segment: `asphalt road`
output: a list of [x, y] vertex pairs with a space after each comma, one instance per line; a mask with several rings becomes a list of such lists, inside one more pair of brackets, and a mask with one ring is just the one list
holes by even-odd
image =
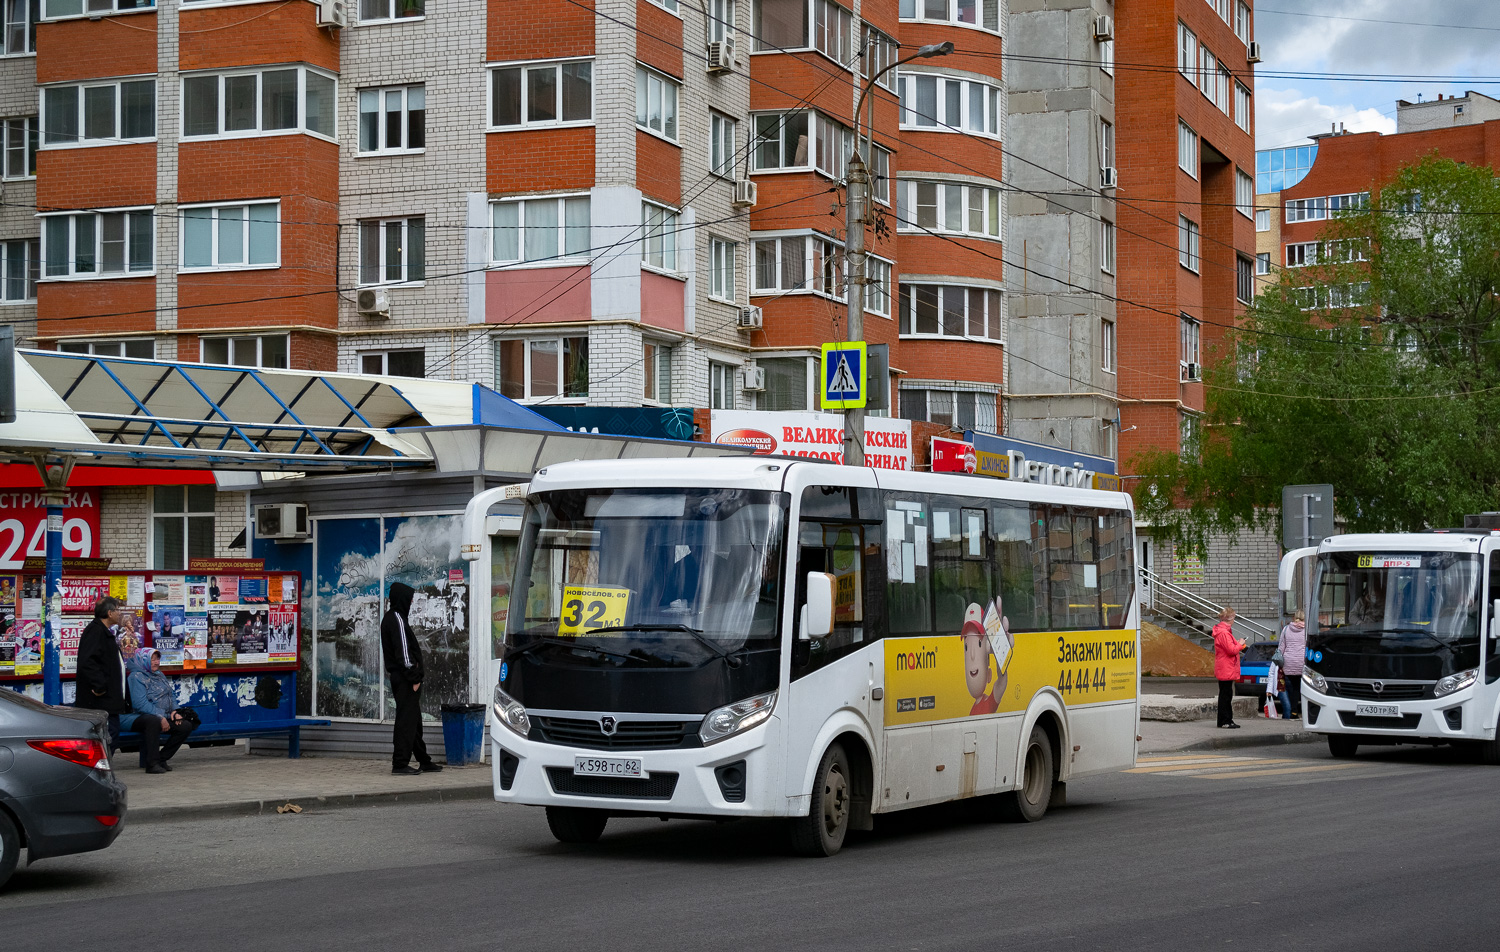
[[775, 824], [614, 820], [597, 847], [565, 847], [552, 841], [540, 811], [483, 802], [381, 807], [135, 826], [104, 852], [47, 861], [19, 871], [0, 901], [0, 947], [34, 952], [102, 946], [116, 952], [188, 948], [250, 950], [733, 950], [1087, 950], [1322, 949], [1459, 950], [1491, 948], [1500, 915], [1493, 897], [1500, 828], [1494, 809], [1500, 769], [1476, 766], [1451, 750], [1377, 749], [1350, 764], [1330, 760], [1320, 744], [1143, 759], [1137, 772], [1073, 782], [1066, 805], [1035, 825], [985, 823], [983, 802], [891, 816], [827, 861], [790, 858]]

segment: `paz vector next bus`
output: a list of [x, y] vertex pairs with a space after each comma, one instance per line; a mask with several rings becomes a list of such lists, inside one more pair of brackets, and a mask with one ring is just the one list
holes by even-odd
[[487, 512], [508, 490], [490, 490], [472, 499], [465, 517], [465, 555], [491, 567], [497, 651], [491, 730], [494, 794], [497, 801], [545, 806], [551, 831], [564, 842], [594, 842], [611, 816], [786, 817], [795, 850], [810, 855], [833, 855], [850, 829], [870, 829], [873, 815], [986, 794], [1006, 817], [1040, 820], [1059, 785], [1076, 776], [1131, 767], [1136, 758], [1139, 666], [1131, 499], [1124, 494], [968, 476], [887, 471], [769, 458], [744, 458], [573, 462], [547, 466], [525, 488], [525, 514], [509, 533]]

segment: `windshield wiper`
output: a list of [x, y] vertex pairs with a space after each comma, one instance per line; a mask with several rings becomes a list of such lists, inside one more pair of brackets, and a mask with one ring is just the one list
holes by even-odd
[[591, 634], [611, 632], [677, 632], [686, 633], [719, 656], [731, 668], [738, 668], [742, 662], [707, 636], [700, 630], [681, 624], [654, 624], [652, 625], [636, 625], [614, 626], [589, 630]]
[[550, 644], [570, 648], [578, 648], [598, 654], [620, 658], [624, 660], [638, 660], [635, 656], [607, 649], [589, 642], [557, 636], [537, 635], [532, 641], [520, 647], [507, 651], [503, 659], [509, 661], [531, 651], [544, 644]]
[[1414, 634], [1423, 636], [1451, 653], [1455, 651], [1454, 646], [1424, 629], [1418, 628], [1395, 628], [1382, 630], [1382, 634], [1395, 634], [1399, 635]]

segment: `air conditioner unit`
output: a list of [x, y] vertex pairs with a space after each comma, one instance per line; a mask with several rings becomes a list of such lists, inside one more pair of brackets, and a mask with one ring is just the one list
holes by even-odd
[[348, 19], [345, 0], [315, 0], [318, 8], [317, 25], [321, 27], [343, 28], [347, 26]]
[[1188, 362], [1183, 365], [1183, 381], [1196, 381], [1201, 380], [1201, 374], [1202, 368], [1200, 363]]
[[748, 179], [735, 180], [732, 203], [736, 207], [753, 207], [757, 201], [757, 183]]
[[1248, 44], [1247, 59], [1249, 63], [1254, 64], [1262, 62], [1261, 44], [1257, 41], [1252, 41]]
[[755, 367], [745, 367], [740, 372], [740, 377], [742, 389], [748, 391], [763, 391], [765, 387], [765, 372], [763, 368]]
[[758, 306], [747, 306], [739, 308], [738, 323], [740, 329], [760, 329], [763, 325], [763, 309]]
[[1113, 167], [1103, 167], [1100, 171], [1100, 187], [1104, 189], [1113, 189], [1117, 187], [1117, 169]]
[[359, 313], [367, 316], [388, 318], [390, 306], [388, 290], [381, 288], [371, 288], [358, 291], [356, 297], [356, 308]]
[[732, 36], [721, 41], [711, 42], [707, 44], [707, 62], [706, 71], [711, 74], [731, 72], [735, 69], [735, 46]]
[[1110, 40], [1114, 39], [1114, 25], [1112, 17], [1106, 15], [1102, 15], [1095, 18], [1094, 29], [1094, 36], [1096, 40]]
[[310, 535], [307, 505], [298, 503], [255, 505], [255, 535], [257, 539], [285, 540], [290, 539], [307, 539]]

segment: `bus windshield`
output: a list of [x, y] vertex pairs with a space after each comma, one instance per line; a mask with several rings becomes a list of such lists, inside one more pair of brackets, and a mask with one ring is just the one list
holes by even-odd
[[527, 507], [516, 567], [516, 587], [507, 629], [507, 656], [544, 647], [549, 661], [591, 666], [630, 667], [698, 667], [717, 658], [734, 668], [742, 651], [777, 647], [786, 505], [783, 493], [720, 488], [598, 489], [557, 491], [533, 497]]
[[1318, 562], [1317, 601], [1308, 625], [1309, 635], [1359, 635], [1394, 643], [1409, 643], [1412, 649], [1435, 650], [1479, 639], [1481, 562], [1477, 555], [1449, 552], [1348, 553], [1323, 553]]

